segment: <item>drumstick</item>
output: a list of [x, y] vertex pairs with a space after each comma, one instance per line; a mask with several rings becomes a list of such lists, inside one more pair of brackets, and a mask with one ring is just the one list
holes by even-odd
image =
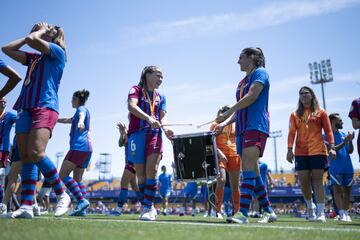
[[213, 120], [208, 122], [195, 126], [198, 128], [200, 128], [204, 126], [212, 123], [213, 122], [215, 121]]
[[162, 126], [192, 126], [192, 123], [169, 123], [167, 124], [162, 124]]

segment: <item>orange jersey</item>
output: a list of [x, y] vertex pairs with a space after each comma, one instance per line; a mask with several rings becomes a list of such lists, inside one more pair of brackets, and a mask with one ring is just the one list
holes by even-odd
[[310, 114], [310, 109], [306, 108], [304, 114], [301, 118], [294, 112], [290, 115], [290, 119], [288, 139], [288, 149], [293, 147], [295, 135], [296, 135], [295, 156], [327, 155], [327, 149], [322, 134], [322, 130], [324, 130], [326, 137], [330, 144], [334, 144], [334, 139], [329, 118], [325, 110], [321, 109], [316, 113]]
[[[220, 161], [219, 166], [227, 169], [231, 171], [234, 170], [240, 170], [241, 168], [241, 160], [238, 154], [237, 153], [236, 147], [235, 128], [235, 123], [232, 124], [225, 127], [224, 126], [223, 132], [216, 136], [216, 142], [217, 148], [221, 150], [224, 153], [228, 160], [228, 164], [227, 162], [228, 167], [225, 167], [223, 163], [221, 162]], [[214, 122], [210, 127], [210, 130], [213, 131], [216, 127], [218, 124]]]

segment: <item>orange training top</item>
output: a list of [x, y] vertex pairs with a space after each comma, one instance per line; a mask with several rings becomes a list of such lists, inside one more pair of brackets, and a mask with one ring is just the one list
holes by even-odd
[[327, 139], [330, 144], [334, 144], [334, 139], [331, 127], [330, 121], [325, 110], [321, 109], [316, 113], [312, 113], [310, 116], [310, 108], [305, 108], [304, 114], [301, 118], [294, 112], [290, 115], [290, 119], [288, 139], [288, 148], [292, 148], [294, 143], [295, 134], [296, 134], [295, 155], [296, 156], [328, 155], [327, 150], [322, 134], [322, 130], [323, 128]]
[[[236, 147], [235, 132], [235, 123], [232, 123], [232, 124], [225, 127], [223, 129], [222, 133], [221, 133], [217, 136], [216, 137], [216, 142], [217, 148], [218, 148], [228, 157], [236, 157], [238, 156]], [[218, 124], [214, 122], [210, 127], [211, 132], [215, 129]]]

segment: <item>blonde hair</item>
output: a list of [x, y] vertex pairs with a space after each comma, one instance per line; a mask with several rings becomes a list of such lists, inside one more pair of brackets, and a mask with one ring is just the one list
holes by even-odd
[[53, 38], [52, 42], [58, 45], [64, 50], [65, 54], [65, 59], [67, 58], [66, 53], [66, 45], [65, 41], [64, 32], [63, 28], [62, 28], [58, 26], [54, 26], [53, 28], [56, 32], [56, 34]]

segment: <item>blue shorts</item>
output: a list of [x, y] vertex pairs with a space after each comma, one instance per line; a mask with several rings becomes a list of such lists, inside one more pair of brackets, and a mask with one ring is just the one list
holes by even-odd
[[160, 197], [163, 198], [171, 196], [170, 195], [170, 190], [166, 190], [168, 191], [159, 191]]
[[20, 161], [20, 157], [19, 153], [18, 148], [13, 148], [11, 155], [10, 162], [16, 162]]
[[353, 174], [331, 174], [330, 172], [330, 184], [332, 185], [345, 186], [350, 187], [353, 183]]
[[161, 135], [159, 136], [149, 133], [151, 134], [144, 132], [146, 131], [138, 131], [133, 133], [129, 136], [128, 143], [128, 161], [132, 162], [135, 164], [145, 164], [146, 157], [150, 155], [155, 153], [158, 154], [162, 154], [163, 151], [162, 146], [162, 140]]
[[295, 156], [295, 169], [296, 171], [305, 170], [317, 170], [322, 169], [324, 170], [327, 166], [327, 156], [325, 155], [314, 155], [312, 156]]
[[184, 196], [187, 198], [196, 199], [197, 195], [197, 189], [191, 188], [185, 188], [184, 191]]

